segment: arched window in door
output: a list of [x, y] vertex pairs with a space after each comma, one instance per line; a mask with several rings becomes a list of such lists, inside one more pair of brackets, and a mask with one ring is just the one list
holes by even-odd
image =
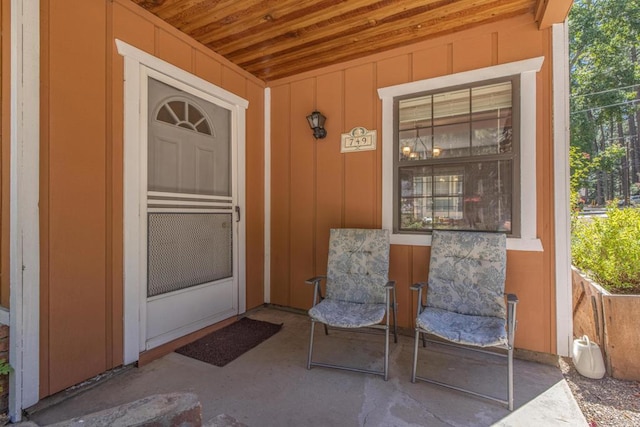
[[195, 105], [186, 99], [169, 99], [158, 110], [156, 116], [156, 120], [172, 125], [187, 129], [206, 135], [215, 136], [213, 129], [203, 112]]

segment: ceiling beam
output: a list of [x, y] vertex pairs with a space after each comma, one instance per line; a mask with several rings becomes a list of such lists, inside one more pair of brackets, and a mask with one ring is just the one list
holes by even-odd
[[535, 16], [536, 21], [540, 30], [545, 29], [556, 23], [561, 23], [565, 21], [573, 4], [573, 0], [537, 0]]

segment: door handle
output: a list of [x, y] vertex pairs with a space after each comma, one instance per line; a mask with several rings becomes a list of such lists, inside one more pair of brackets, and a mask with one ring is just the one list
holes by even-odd
[[239, 206], [235, 206], [235, 211], [237, 215], [236, 223], [241, 221], [241, 213], [240, 208]]

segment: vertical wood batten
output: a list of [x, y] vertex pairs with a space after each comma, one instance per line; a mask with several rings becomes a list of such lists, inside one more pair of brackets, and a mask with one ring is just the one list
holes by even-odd
[[340, 135], [343, 131], [343, 101], [344, 81], [342, 72], [335, 72], [317, 77], [316, 84], [316, 103], [318, 110], [327, 116], [326, 127], [328, 136], [322, 140], [318, 140], [316, 144], [316, 190], [315, 211], [316, 219], [315, 226], [316, 270], [315, 274], [326, 274], [328, 254], [329, 232], [330, 228], [341, 228], [343, 224], [344, 167], [343, 156], [340, 152]]
[[[209, 56], [198, 50], [194, 53], [194, 64], [195, 74], [208, 81], [216, 85], [221, 86], [222, 78], [222, 65]], [[251, 102], [248, 108], [252, 107]]]
[[229, 68], [231, 67], [222, 66], [222, 76], [221, 87], [226, 90], [235, 94], [242, 97], [246, 97], [246, 79], [241, 75], [233, 69]]
[[[366, 228], [373, 228], [378, 221], [374, 216], [377, 210], [375, 193], [377, 176], [373, 170], [375, 163], [376, 151], [344, 153], [345, 169], [345, 227]], [[374, 128], [375, 112], [374, 106], [378, 101], [373, 89], [375, 84], [374, 66], [370, 63], [345, 70], [345, 132], [350, 131], [353, 127], [360, 126], [370, 129]]]
[[112, 3], [108, 2], [104, 5], [105, 10], [106, 24], [105, 49], [104, 47], [105, 61], [105, 166], [105, 206], [106, 210], [105, 235], [106, 254], [105, 259], [105, 312], [106, 316], [105, 325], [105, 359], [106, 367], [114, 366], [114, 315], [114, 271], [116, 267], [113, 262], [118, 263], [114, 258], [114, 243], [112, 239], [113, 234], [114, 208], [113, 161], [113, 114], [112, 110], [113, 100], [113, 58], [112, 54], [113, 24]]
[[410, 307], [411, 303], [410, 287], [412, 280], [412, 247], [405, 245], [392, 245], [390, 251], [390, 255], [389, 278], [396, 281], [396, 295], [398, 306], [397, 318], [399, 326], [403, 326], [408, 327], [413, 324]]
[[113, 341], [114, 345], [111, 350], [113, 355], [113, 362], [110, 368], [118, 366], [124, 363], [124, 301], [123, 281], [124, 271], [123, 246], [124, 224], [123, 217], [120, 213], [124, 212], [123, 190], [124, 186], [124, 133], [124, 116], [123, 112], [124, 98], [124, 83], [123, 79], [124, 59], [117, 51], [114, 40], [119, 39], [136, 46], [147, 53], [153, 54], [155, 43], [155, 28], [151, 23], [140, 16], [131, 12], [117, 2], [112, 2], [112, 27], [111, 31], [112, 39], [107, 41], [112, 56], [111, 71], [111, 87], [112, 133], [111, 146], [113, 159], [112, 164], [113, 220], [112, 232], [111, 236], [113, 251], [113, 264], [112, 269], [113, 285], [112, 289], [113, 301]]
[[453, 71], [454, 73], [487, 67], [492, 65], [492, 36], [490, 32], [489, 34], [458, 40], [453, 43]]
[[547, 333], [549, 320], [544, 316], [545, 292], [541, 279], [543, 274], [544, 260], [541, 252], [507, 251], [507, 269], [506, 292], [517, 294], [519, 301], [517, 311], [518, 329], [515, 343], [516, 347], [548, 352], [550, 347], [550, 338]]
[[412, 72], [413, 80], [421, 80], [449, 74], [451, 74], [453, 69], [452, 58], [452, 44], [444, 44], [444, 45], [432, 47], [414, 52], [412, 55]]
[[[412, 68], [412, 54], [403, 55], [381, 60], [376, 63], [376, 86], [374, 92], [381, 87], [386, 87], [406, 82], [411, 80]], [[375, 171], [377, 172], [376, 187], [376, 201], [375, 222], [374, 227], [379, 229], [382, 225], [382, 150], [383, 146], [393, 145], [393, 140], [384, 140], [382, 132], [382, 104], [380, 100], [375, 103], [376, 109], [377, 147], [376, 154]]]
[[192, 65], [192, 48], [189, 44], [165, 30], [159, 28], [156, 32], [156, 47], [155, 56], [184, 70], [193, 72]]
[[246, 192], [246, 217], [256, 219], [247, 223], [246, 266], [247, 309], [254, 308], [264, 303], [264, 264], [263, 260], [264, 252], [264, 207], [265, 199], [263, 186], [259, 185], [264, 179], [264, 121], [263, 117], [264, 95], [264, 89], [253, 82], [247, 81], [246, 97], [249, 102], [249, 107], [247, 111], [247, 122], [254, 124], [247, 127], [246, 145], [247, 149], [246, 166], [247, 181]]
[[[50, 123], [46, 118], [48, 113], [50, 92], [49, 94], [48, 85], [42, 86], [40, 92], [40, 101], [41, 105], [40, 112], [40, 199], [39, 203], [40, 213], [40, 307], [39, 337], [40, 341], [39, 358], [39, 367], [40, 371], [39, 380], [39, 396], [47, 396], [50, 388], [49, 374], [50, 370], [49, 331], [50, 326], [49, 317], [50, 308], [49, 303], [50, 294], [49, 261], [49, 248], [50, 244], [49, 233], [49, 180], [50, 174], [49, 167]], [[49, 42], [49, 2], [45, 1], [41, 3], [41, 54], [40, 79], [44, 82], [48, 82], [50, 69], [49, 58], [50, 47]], [[3, 7], [8, 3], [3, 2]]]
[[292, 178], [290, 172], [291, 157], [290, 120], [291, 115], [290, 98], [290, 85], [271, 88], [272, 111], [271, 109], [272, 120], [271, 151], [272, 155], [271, 172], [271, 224], [267, 225], [271, 228], [271, 302], [278, 305], [289, 305], [290, 281], [289, 269], [291, 265], [290, 256], [290, 186]]
[[[43, 119], [49, 122], [49, 268], [49, 392], [61, 390], [107, 369], [106, 356], [106, 241], [105, 228], [106, 220], [106, 101], [106, 18], [103, 6], [82, 2], [62, 4], [50, 4], [49, 41], [49, 112]], [[82, 66], [78, 66], [78, 58], [82, 58]]]
[[312, 298], [312, 290], [311, 286], [305, 286], [304, 281], [313, 274], [314, 258], [314, 220], [316, 207], [314, 203], [314, 172], [315, 166], [314, 145], [327, 140], [315, 140], [309, 127], [306, 117], [315, 107], [315, 78], [309, 78], [291, 84], [291, 106], [290, 115], [291, 149], [290, 168], [291, 172], [290, 195], [290, 226], [295, 232], [290, 234], [290, 255], [291, 265], [296, 266], [290, 270], [290, 304], [294, 307], [302, 308], [309, 304]]

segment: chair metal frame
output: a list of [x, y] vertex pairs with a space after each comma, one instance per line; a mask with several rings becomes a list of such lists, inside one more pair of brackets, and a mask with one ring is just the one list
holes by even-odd
[[[311, 326], [307, 365], [307, 369], [311, 369], [313, 366], [365, 373], [383, 376], [384, 380], [388, 381], [388, 366], [390, 342], [389, 332], [392, 325], [393, 327], [394, 339], [394, 343], [397, 343], [397, 335], [396, 292], [395, 281], [388, 281], [385, 286], [386, 290], [386, 312], [384, 324], [373, 325], [360, 328], [343, 328], [320, 322], [311, 318]], [[384, 363], [384, 367], [382, 371], [372, 370], [361, 368], [318, 362], [314, 362], [312, 359], [315, 324], [320, 323], [324, 324], [325, 335], [328, 335], [329, 326], [339, 330], [351, 332], [362, 332], [357, 329], [367, 329], [383, 330], [385, 338]], [[320, 282], [326, 279], [326, 276], [316, 276], [305, 281], [306, 284], [314, 285], [314, 289], [313, 306], [324, 299], [321, 292]], [[393, 324], [390, 324], [390, 309], [393, 316]]]
[[[510, 412], [513, 410], [514, 393], [513, 388], [513, 364], [514, 342], [515, 332], [517, 324], [516, 317], [516, 310], [518, 299], [515, 294], [505, 294], [507, 305], [506, 315], [507, 341], [506, 345], [498, 345], [490, 346], [490, 348], [499, 348], [508, 351], [505, 354], [484, 350], [483, 347], [459, 344], [450, 342], [445, 339], [443, 341], [437, 340], [427, 339], [426, 336], [429, 332], [417, 326], [417, 320], [427, 306], [423, 301], [423, 290], [428, 288], [428, 282], [421, 282], [413, 285], [410, 289], [418, 292], [416, 324], [415, 330], [414, 351], [411, 382], [415, 383], [418, 380], [433, 384], [483, 398], [503, 404], [507, 406]], [[423, 347], [426, 347], [426, 342], [429, 342], [481, 353], [507, 358], [507, 394], [506, 399], [504, 399], [456, 386], [417, 375], [418, 346], [421, 333], [422, 337]]]
[[[465, 345], [455, 344], [450, 342], [430, 339], [426, 338], [427, 331], [416, 327], [415, 332], [414, 352], [412, 374], [411, 382], [415, 383], [418, 380], [455, 390], [497, 402], [506, 405], [511, 412], [513, 409], [513, 356], [514, 348], [513, 344], [514, 340], [516, 325], [516, 306], [518, 299], [515, 294], [507, 294], [508, 310], [507, 328], [508, 344], [504, 346], [494, 346], [491, 348], [501, 348], [507, 350], [507, 354], [503, 354]], [[508, 374], [507, 378], [508, 394], [506, 399], [503, 399], [455, 386], [417, 375], [418, 344], [420, 340], [420, 334], [422, 334], [423, 347], [426, 347], [426, 342], [438, 344], [495, 356], [500, 357], [506, 357], [508, 360], [507, 364]], [[424, 308], [421, 302], [423, 288], [427, 287], [427, 283], [418, 283], [409, 288], [414, 291], [418, 291], [418, 317]]]
[[[389, 247], [388, 233], [384, 230], [350, 229], [332, 229], [329, 245], [335, 249], [330, 250], [326, 275], [312, 277], [304, 282], [314, 286], [312, 308], [308, 311], [311, 322], [311, 331], [309, 339], [309, 352], [307, 360], [307, 370], [315, 366], [384, 376], [385, 382], [388, 378], [389, 366], [389, 331], [393, 327], [394, 342], [398, 342], [395, 281], [388, 279]], [[383, 331], [385, 339], [384, 350], [384, 365], [382, 370], [377, 370], [313, 361], [313, 346], [316, 323], [323, 323], [325, 335], [329, 335], [329, 328], [352, 332], [362, 332], [373, 329]], [[323, 280], [330, 288], [326, 289], [327, 293], [323, 298], [321, 284]], [[366, 247], [359, 241], [363, 238], [374, 246]], [[358, 249], [352, 250], [349, 246], [355, 243]], [[357, 313], [362, 308], [362, 317], [358, 318]], [[386, 242], [380, 239], [384, 234]], [[374, 310], [369, 312], [368, 305]], [[323, 306], [323, 301], [330, 305]], [[318, 305], [325, 307], [316, 309]], [[390, 322], [393, 315], [393, 325]]]

